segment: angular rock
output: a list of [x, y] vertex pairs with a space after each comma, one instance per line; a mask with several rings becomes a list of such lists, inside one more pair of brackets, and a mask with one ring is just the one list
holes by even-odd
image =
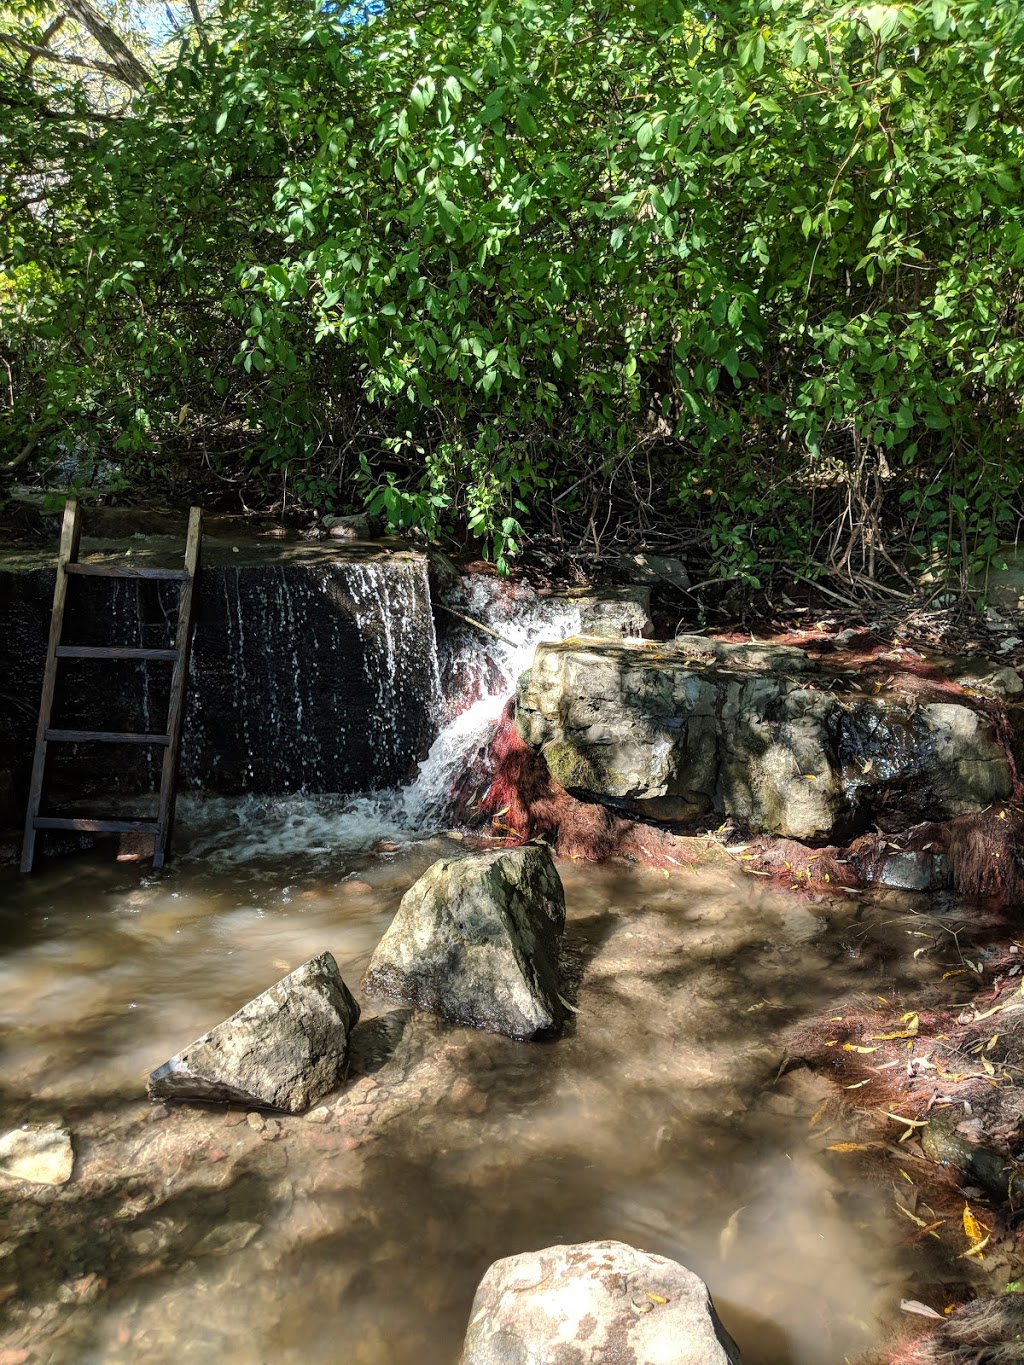
[[373, 528], [369, 517], [363, 514], [352, 514], [343, 516], [327, 516], [322, 519], [322, 524], [332, 539], [349, 540], [369, 540], [372, 536]]
[[653, 624], [650, 613], [650, 588], [638, 584], [617, 588], [603, 588], [572, 596], [578, 602], [580, 617], [580, 630], [586, 635], [616, 638], [647, 637], [653, 635]]
[[741, 1365], [739, 1352], [719, 1321], [705, 1282], [677, 1262], [610, 1240], [549, 1248], [500, 1260], [491, 1265], [476, 1291], [460, 1365], [632, 1365]]
[[618, 578], [630, 582], [671, 587], [679, 591], [687, 591], [692, 584], [685, 563], [676, 557], [640, 553], [620, 558], [613, 567]]
[[886, 855], [876, 869], [870, 869], [866, 879], [890, 888], [914, 891], [928, 891], [945, 889], [950, 883], [951, 871], [946, 854], [923, 850], [903, 850]]
[[23, 1126], [0, 1135], [0, 1175], [35, 1184], [62, 1185], [71, 1178], [74, 1158], [71, 1136], [60, 1124], [53, 1122]]
[[1001, 666], [990, 666], [986, 668], [969, 668], [957, 675], [954, 680], [962, 687], [983, 696], [998, 699], [1017, 697], [1024, 691], [1024, 684], [1017, 670], [1007, 665]]
[[988, 716], [965, 701], [917, 704], [888, 694], [867, 698], [844, 678], [815, 672], [803, 651], [757, 643], [733, 645], [696, 636], [669, 642], [581, 639], [537, 646], [532, 668], [519, 680], [515, 718], [521, 738], [542, 752], [554, 780], [564, 788], [603, 800], [647, 819], [684, 820], [712, 812], [735, 818], [750, 828], [800, 839], [842, 838], [876, 821], [884, 830], [980, 810], [1012, 792], [1011, 769]]
[[547, 846], [537, 845], [435, 862], [404, 896], [397, 915], [373, 955], [364, 982], [364, 988], [406, 1000], [449, 1019], [524, 1039], [554, 1031], [564, 1022], [565, 1010], [559, 996], [558, 947], [565, 920], [564, 891]]
[[341, 977], [332, 954], [325, 953], [305, 963], [152, 1073], [147, 1088], [152, 1098], [230, 1103], [294, 1113], [303, 1112], [340, 1084], [346, 1070], [350, 1032], [361, 1012]]

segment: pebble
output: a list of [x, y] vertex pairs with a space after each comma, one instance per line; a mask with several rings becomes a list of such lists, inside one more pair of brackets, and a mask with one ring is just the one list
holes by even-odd
[[305, 1116], [307, 1121], [316, 1124], [326, 1124], [332, 1116], [333, 1111], [327, 1105], [322, 1105], [308, 1112]]
[[64, 1184], [71, 1178], [74, 1160], [71, 1137], [67, 1130], [54, 1123], [45, 1123], [12, 1130], [0, 1136], [0, 1173], [11, 1178], [35, 1184], [55, 1186]]
[[255, 1132], [260, 1133], [264, 1130], [265, 1125], [265, 1121], [259, 1113], [254, 1111], [246, 1114], [245, 1120], [249, 1127]]

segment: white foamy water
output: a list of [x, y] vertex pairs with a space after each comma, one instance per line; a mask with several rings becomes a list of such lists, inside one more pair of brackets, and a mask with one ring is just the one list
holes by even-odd
[[[334, 794], [253, 795], [241, 798], [179, 798], [177, 818], [186, 842], [185, 856], [226, 864], [295, 857], [318, 858], [369, 849], [381, 841], [406, 843], [428, 837], [450, 825], [456, 780], [470, 767], [486, 745], [520, 675], [529, 668], [537, 643], [565, 639], [581, 630], [580, 608], [572, 599], [540, 596], [530, 589], [481, 574], [460, 580], [441, 607], [452, 615], [453, 629], [446, 631], [440, 651], [434, 641], [430, 674], [424, 681], [440, 712], [440, 730], [411, 782], [353, 798]], [[360, 584], [359, 625], [365, 632], [379, 626], [386, 632], [398, 603], [374, 598], [369, 584]], [[380, 657], [390, 665], [396, 661], [389, 645]], [[464, 617], [489, 628], [483, 631]]]

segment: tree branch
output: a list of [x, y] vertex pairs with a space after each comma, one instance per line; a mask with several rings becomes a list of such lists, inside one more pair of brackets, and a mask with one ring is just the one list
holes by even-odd
[[[45, 30], [42, 36], [41, 47], [48, 48], [50, 41], [60, 30], [66, 22], [66, 16], [62, 14], [51, 23]], [[26, 74], [30, 72], [36, 60], [36, 56], [30, 56], [25, 68]]]
[[150, 78], [149, 73], [123, 40], [87, 0], [64, 0], [68, 13], [80, 22], [107, 54], [116, 69], [117, 78], [133, 89], [142, 90]]
[[209, 40], [206, 33], [201, 13], [199, 7], [198, 0], [188, 0], [189, 8], [193, 18], [194, 25], [204, 51], [209, 51]]
[[25, 42], [14, 35], [0, 31], [0, 42], [30, 54], [31, 63], [39, 59], [97, 71], [121, 81], [122, 77], [118, 68], [111, 64], [92, 60], [72, 53], [59, 53], [47, 47]]

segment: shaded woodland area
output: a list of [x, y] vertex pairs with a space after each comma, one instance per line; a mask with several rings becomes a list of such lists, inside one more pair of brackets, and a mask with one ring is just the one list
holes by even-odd
[[675, 0], [429, 1], [343, 8], [271, 1], [131, 7], [68, 0], [6, 3], [0, 46], [0, 429], [5, 480], [100, 483], [132, 499], [204, 496], [225, 506], [370, 511], [440, 542], [474, 544], [506, 566], [532, 537], [599, 551], [613, 539], [697, 547], [717, 577], [750, 585], [772, 569], [910, 587], [923, 567], [955, 578], [982, 567], [1017, 531], [1020, 513], [1023, 8], [1006, 0], [923, 0], [861, 6], [826, 0], [732, 0], [707, 10]]

